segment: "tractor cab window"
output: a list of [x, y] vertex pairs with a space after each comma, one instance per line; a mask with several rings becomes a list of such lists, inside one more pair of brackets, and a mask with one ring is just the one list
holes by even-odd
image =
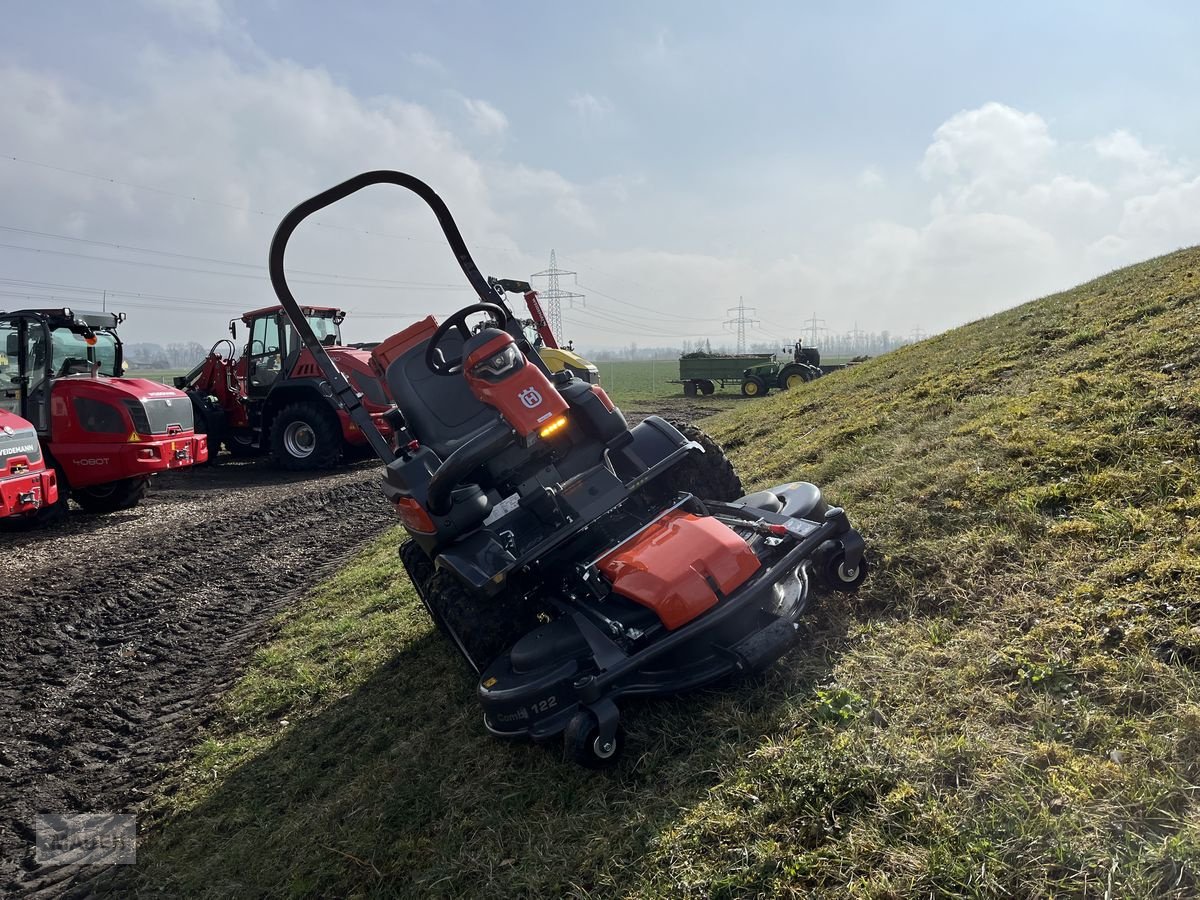
[[[52, 377], [91, 373], [93, 363], [100, 363], [99, 374], [115, 377], [120, 374], [117, 370], [117, 348], [115, 335], [106, 331], [96, 331], [89, 336], [64, 326], [55, 328], [51, 330], [50, 368]], [[31, 327], [31, 338], [39, 339], [43, 329]], [[35, 368], [41, 368], [40, 355], [35, 348]]]
[[20, 414], [20, 373], [19, 369], [21, 350], [17, 323], [9, 320], [0, 320], [0, 409]]
[[310, 316], [306, 317], [318, 340], [326, 347], [341, 345], [340, 327], [331, 316]]
[[531, 346], [536, 350], [540, 350], [544, 345], [543, 339], [534, 322], [531, 318], [523, 321], [523, 332], [526, 339]]
[[271, 315], [255, 319], [251, 325], [248, 352], [248, 369], [247, 373], [251, 387], [267, 387], [277, 379], [283, 362], [283, 355], [286, 351], [282, 338], [279, 315]]

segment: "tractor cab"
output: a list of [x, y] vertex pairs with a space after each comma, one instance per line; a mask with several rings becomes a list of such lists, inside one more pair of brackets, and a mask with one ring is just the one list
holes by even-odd
[[[277, 381], [288, 378], [300, 357], [303, 348], [298, 336], [279, 306], [272, 306], [246, 313], [241, 319], [247, 330], [247, 339], [242, 359], [247, 397], [262, 399]], [[322, 307], [305, 307], [305, 317], [325, 348], [342, 347], [340, 326], [345, 317], [344, 310]], [[231, 334], [236, 338], [236, 327], [231, 322]]]
[[194, 434], [191, 405], [181, 391], [147, 380], [124, 377], [123, 347], [115, 329], [125, 318], [123, 313], [77, 311], [67, 307], [0, 312], [0, 409], [19, 416], [33, 424], [43, 456], [56, 473], [58, 499], [38, 511], [39, 518], [54, 519], [66, 513], [68, 497], [90, 512], [110, 512], [135, 506], [146, 492], [151, 476], [161, 471], [186, 467], [207, 458], [207, 440]]
[[80, 375], [117, 377], [123, 374], [122, 347], [115, 328], [125, 318], [124, 314], [84, 312], [63, 308], [56, 310], [24, 310], [0, 314], [0, 337], [3, 341], [4, 352], [0, 359], [0, 408], [21, 416], [33, 423], [40, 433], [46, 431], [49, 424], [50, 385], [53, 379]]
[[[366, 443], [361, 431], [327, 397], [321, 370], [279, 305], [249, 311], [240, 318], [246, 333], [239, 335], [237, 319], [229, 323], [230, 338], [216, 342], [204, 361], [174, 383], [191, 397], [197, 422], [214, 443], [221, 442], [235, 456], [252, 456], [269, 453], [280, 466], [297, 471], [332, 467], [355, 447]], [[340, 327], [347, 313], [335, 307], [304, 306], [301, 313], [321, 345], [343, 367], [382, 428], [388, 429], [382, 417], [392, 407], [380, 380], [371, 369], [369, 351], [343, 345]]]

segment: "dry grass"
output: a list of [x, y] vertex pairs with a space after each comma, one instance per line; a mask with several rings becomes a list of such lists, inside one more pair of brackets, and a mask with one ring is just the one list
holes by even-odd
[[757, 684], [632, 707], [630, 756], [615, 774], [585, 774], [544, 749], [497, 743], [483, 735], [469, 680], [427, 626], [394, 562], [392, 534], [290, 618], [226, 701], [226, 713], [176, 776], [160, 807], [161, 827], [127, 886], [148, 893], [426, 894], [456, 896], [1195, 896], [1200, 890], [1200, 494], [1200, 251], [1188, 249], [1099, 279], [710, 420], [750, 485], [804, 478], [821, 484], [867, 533], [875, 573], [859, 598], [824, 603], [807, 645]]

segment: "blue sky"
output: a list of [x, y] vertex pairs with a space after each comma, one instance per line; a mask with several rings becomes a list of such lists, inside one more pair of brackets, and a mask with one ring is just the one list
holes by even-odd
[[[451, 202], [484, 270], [514, 277], [544, 268], [551, 246], [578, 275], [589, 309], [567, 313], [570, 336], [585, 346], [667, 343], [672, 335], [727, 340], [719, 322], [740, 294], [765, 320], [756, 338], [785, 338], [792, 323], [815, 312], [838, 330], [855, 325], [904, 333], [949, 327], [1140, 258], [1198, 242], [1200, 231], [1200, 121], [1191, 113], [1200, 79], [1197, 18], [1185, 4], [749, 4], [349, 3], [146, 0], [139, 2], [12, 6], [0, 44], [0, 225], [26, 231], [1, 233], [0, 262], [17, 293], [86, 297], [85, 288], [113, 289], [130, 307], [129, 338], [216, 338], [227, 315], [269, 301], [269, 288], [251, 268], [193, 261], [164, 269], [164, 251], [230, 262], [261, 263], [278, 213], [313, 192], [364, 168], [388, 165], [424, 177]], [[293, 265], [361, 282], [324, 277], [308, 297], [363, 313], [355, 338], [399, 327], [415, 312], [449, 310], [468, 300], [427, 216], [396, 196], [359, 199], [298, 240]], [[106, 177], [131, 187], [45, 168], [50, 165]]]

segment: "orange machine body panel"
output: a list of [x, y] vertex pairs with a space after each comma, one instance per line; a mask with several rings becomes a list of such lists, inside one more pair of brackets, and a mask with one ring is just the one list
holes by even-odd
[[611, 581], [614, 591], [654, 611], [669, 631], [680, 627], [715, 605], [719, 599], [706, 579], [711, 578], [725, 596], [732, 593], [760, 568], [760, 562], [744, 540], [717, 519], [673, 511], [599, 562], [599, 570]]
[[383, 378], [390, 364], [409, 350], [427, 340], [436, 332], [439, 323], [434, 316], [430, 315], [393, 335], [371, 350], [371, 365], [378, 376]]
[[471, 373], [480, 362], [516, 343], [510, 335], [503, 332], [471, 353], [464, 362], [464, 375], [472, 391], [480, 401], [496, 409], [522, 438], [532, 435], [553, 418], [566, 412], [569, 406], [541, 369], [522, 357], [518, 368], [496, 380], [486, 380]]

